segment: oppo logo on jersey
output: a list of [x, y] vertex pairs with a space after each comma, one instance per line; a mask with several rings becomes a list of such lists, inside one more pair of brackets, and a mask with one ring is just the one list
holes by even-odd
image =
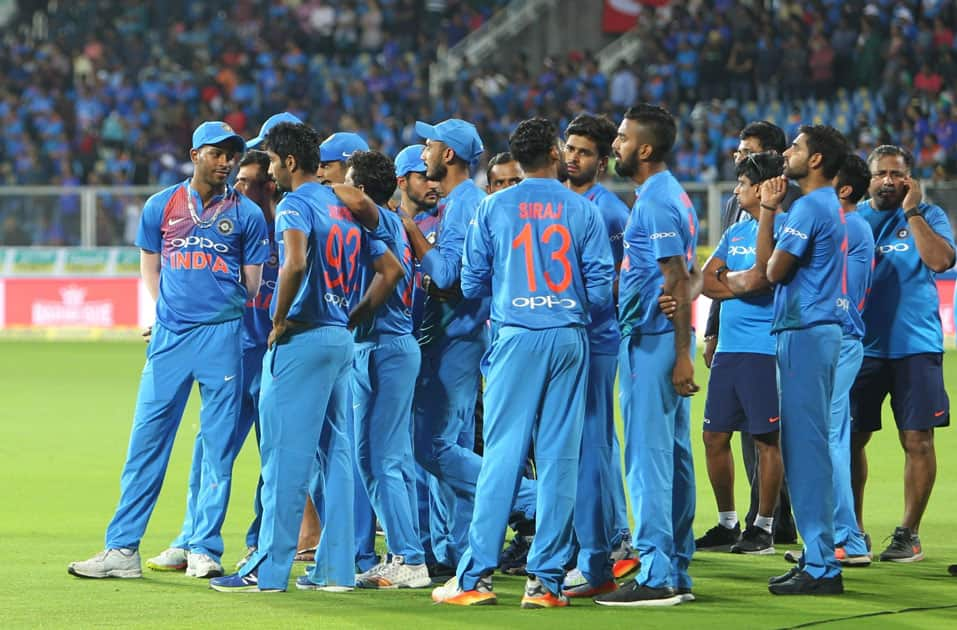
[[841, 310], [847, 312], [850, 308], [850, 304], [849, 300], [845, 297], [841, 297], [836, 300], [836, 306]]
[[882, 245], [878, 247], [878, 251], [882, 254], [888, 254], [898, 252], [905, 252], [910, 250], [909, 244], [905, 243], [896, 243], [894, 244]]
[[524, 219], [557, 219], [561, 218], [563, 208], [563, 204], [559, 203], [555, 206], [550, 202], [545, 203], [539, 202], [524, 202], [519, 204], [519, 218]]
[[790, 227], [783, 227], [783, 234], [790, 234], [795, 236], [803, 240], [808, 240], [808, 235], [795, 229]]
[[663, 232], [653, 233], [650, 237], [651, 240], [655, 240], [667, 238], [674, 238], [678, 236], [676, 232], [673, 231], [669, 232]]
[[756, 254], [756, 248], [752, 246], [748, 247], [742, 246], [731, 246], [728, 251], [730, 255], [745, 255]]
[[338, 295], [328, 292], [324, 294], [324, 300], [328, 303], [343, 309], [347, 309], [349, 305], [349, 301], [347, 297]]
[[519, 308], [528, 308], [531, 310], [538, 308], [556, 308], [572, 309], [577, 306], [577, 302], [569, 298], [562, 298], [552, 295], [546, 296], [527, 296], [517, 297], [512, 300], [512, 306]]
[[229, 253], [229, 247], [225, 244], [221, 243], [217, 243], [208, 238], [192, 235], [185, 238], [174, 238], [169, 241], [171, 247], [179, 249], [190, 247], [196, 247], [212, 249], [219, 253]]

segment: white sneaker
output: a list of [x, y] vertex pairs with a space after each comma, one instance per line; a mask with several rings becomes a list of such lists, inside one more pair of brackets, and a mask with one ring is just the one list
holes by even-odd
[[576, 567], [567, 572], [563, 582], [563, 588], [570, 589], [587, 584], [587, 580], [580, 570]]
[[443, 602], [455, 596], [461, 592], [458, 585], [457, 576], [453, 576], [442, 585], [434, 588], [431, 593], [431, 597], [434, 602], [439, 603]]
[[205, 554], [189, 552], [187, 556], [187, 561], [186, 576], [205, 579], [224, 576], [222, 565]]
[[124, 578], [141, 578], [142, 574], [140, 557], [138, 550], [125, 548], [121, 549], [108, 549], [101, 552], [89, 560], [69, 563], [68, 570], [70, 574], [80, 577], [95, 578], [105, 578], [109, 577]]
[[156, 571], [181, 571], [187, 568], [187, 549], [171, 547], [165, 550], [155, 557], [151, 558], [146, 561], [147, 568]]
[[357, 577], [356, 586], [361, 588], [378, 589], [423, 588], [431, 586], [431, 579], [425, 564], [411, 565], [405, 564], [404, 557], [395, 555], [390, 563], [378, 565], [369, 571], [370, 575], [363, 574]]
[[239, 571], [248, 561], [257, 550], [257, 546], [248, 546], [243, 557], [237, 562], [236, 566], [236, 570]]

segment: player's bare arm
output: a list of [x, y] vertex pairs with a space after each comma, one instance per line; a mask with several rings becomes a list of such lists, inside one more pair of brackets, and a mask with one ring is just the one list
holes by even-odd
[[372, 267], [376, 272], [368, 288], [359, 303], [349, 314], [348, 328], [351, 330], [374, 314], [388, 299], [405, 274], [398, 260], [391, 251], [387, 250], [385, 254], [373, 261]]
[[[920, 213], [916, 213], [908, 218], [908, 225], [914, 238], [916, 248], [923, 263], [930, 269], [936, 273], [942, 273], [954, 265], [955, 257], [954, 249], [949, 245], [945, 239], [935, 232]], [[922, 198], [922, 193], [920, 183], [908, 176], [904, 179], [907, 192], [901, 205], [906, 213], [912, 210], [917, 210]]]
[[659, 261], [659, 266], [664, 277], [664, 293], [675, 297], [676, 306], [672, 321], [675, 332], [675, 349], [676, 355], [672, 377], [673, 385], [677, 393], [682, 396], [691, 396], [701, 388], [694, 382], [694, 367], [690, 356], [691, 330], [691, 280], [685, 259], [681, 256], [673, 256]]
[[278, 288], [275, 295], [276, 307], [273, 317], [273, 327], [266, 345], [271, 349], [276, 342], [282, 338], [288, 328], [287, 314], [302, 283], [307, 263], [307, 235], [299, 230], [284, 230], [283, 235], [283, 242], [285, 246], [285, 258], [282, 266], [279, 271]]
[[242, 277], [244, 285], [247, 291], [247, 300], [254, 300], [258, 294], [262, 279], [262, 264], [258, 265], [243, 265], [242, 270]]
[[754, 268], [766, 277], [770, 283], [775, 284], [781, 280], [772, 280], [768, 274], [768, 267], [773, 254], [786, 254], [774, 251], [774, 222], [787, 189], [787, 179], [783, 176], [766, 180], [762, 182], [760, 190], [761, 198], [761, 211], [760, 215]]
[[343, 202], [359, 223], [369, 230], [373, 230], [377, 228], [379, 223], [379, 211], [378, 207], [371, 198], [358, 188], [347, 184], [333, 184], [332, 188], [337, 197]]

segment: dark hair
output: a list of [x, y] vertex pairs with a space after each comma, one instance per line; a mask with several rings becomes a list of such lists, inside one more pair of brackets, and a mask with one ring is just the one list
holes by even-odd
[[268, 154], [263, 151], [253, 149], [246, 152], [239, 163], [239, 167], [251, 165], [258, 165], [263, 176], [268, 177], [268, 172], [270, 161]]
[[307, 172], [314, 173], [319, 167], [319, 146], [321, 142], [321, 138], [315, 130], [307, 125], [299, 123], [280, 123], [271, 129], [267, 135], [265, 141], [266, 148], [279, 156], [282, 161], [288, 156], [293, 156], [296, 160], [298, 167]]
[[776, 125], [766, 120], [762, 120], [749, 123], [742, 129], [739, 135], [739, 140], [744, 140], [748, 138], [753, 138], [757, 139], [761, 146], [763, 151], [775, 151], [782, 154], [786, 148], [786, 138], [782, 129]]
[[674, 145], [676, 136], [676, 124], [672, 115], [662, 107], [646, 103], [641, 103], [628, 109], [624, 115], [625, 119], [636, 121], [651, 132], [653, 151], [648, 161], [657, 162], [662, 162], [666, 160]]
[[509, 146], [513, 156], [525, 170], [534, 170], [547, 164], [550, 150], [556, 148], [557, 128], [550, 120], [542, 117], [535, 117], [521, 122], [509, 137]]
[[783, 173], [784, 163], [784, 158], [778, 153], [774, 151], [763, 151], [765, 152], [753, 153], [749, 155], [736, 166], [736, 176], [745, 176], [750, 180], [752, 184], [758, 184], [771, 178], [779, 176]]
[[871, 178], [870, 170], [867, 163], [860, 157], [853, 153], [849, 153], [837, 174], [837, 182], [835, 188], [839, 191], [841, 187], [847, 186], [851, 186], [852, 191], [847, 200], [852, 203], [856, 203], [862, 199], [868, 191]]
[[889, 156], [902, 157], [908, 170], [912, 168], [914, 164], [914, 159], [912, 154], [901, 146], [884, 144], [879, 146], [872, 150], [867, 159], [867, 165], [869, 166], [874, 162], [882, 157]]
[[353, 169], [352, 179], [355, 186], [361, 186], [366, 194], [378, 205], [385, 205], [392, 196], [397, 186], [394, 162], [379, 151], [356, 151], [346, 162], [346, 166]]
[[823, 176], [829, 180], [834, 178], [843, 164], [850, 149], [849, 143], [843, 134], [833, 127], [826, 125], [804, 125], [799, 128], [799, 133], [805, 135], [809, 157], [820, 153], [822, 157], [821, 168]]
[[610, 155], [613, 143], [617, 135], [617, 127], [606, 117], [582, 113], [573, 119], [566, 129], [565, 134], [566, 139], [572, 135], [579, 135], [589, 139], [595, 143], [600, 158], [606, 158]]
[[496, 154], [492, 157], [488, 163], [486, 171], [486, 180], [491, 182], [491, 176], [492, 168], [497, 165], [510, 163], [516, 161], [512, 154], [507, 151]]

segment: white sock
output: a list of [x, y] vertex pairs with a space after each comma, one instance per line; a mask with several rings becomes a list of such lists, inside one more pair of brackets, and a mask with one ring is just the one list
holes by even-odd
[[719, 524], [728, 529], [732, 529], [739, 523], [737, 512], [734, 510], [730, 511], [724, 512], [719, 512]]
[[773, 521], [773, 516], [765, 516], [757, 515], [754, 521], [754, 526], [758, 527], [764, 530], [769, 533], [773, 532], [772, 531]]

